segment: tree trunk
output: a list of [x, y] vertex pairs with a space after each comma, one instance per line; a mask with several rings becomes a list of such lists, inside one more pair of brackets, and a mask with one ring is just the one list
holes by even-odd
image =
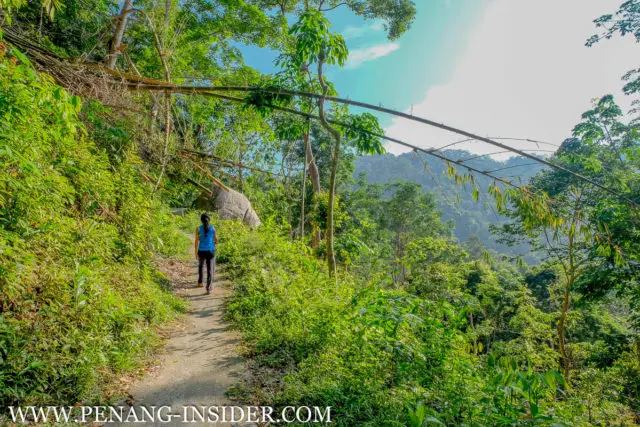
[[172, 0], [166, 0], [165, 5], [164, 29], [164, 39], [166, 44], [168, 37], [168, 32], [170, 21], [170, 16], [172, 4]]
[[392, 274], [392, 279], [395, 285], [398, 285], [401, 281], [401, 275], [402, 277], [401, 268], [402, 263], [401, 258], [402, 258], [401, 243], [401, 234], [399, 229], [397, 229], [395, 234], [394, 241], [394, 258], [395, 258], [393, 262], [394, 270]]
[[[172, 127], [172, 121], [171, 112], [172, 102], [171, 93], [168, 89], [165, 93], [165, 125], [163, 159], [162, 158], [161, 170], [154, 191], [157, 191], [161, 184], [162, 179], [166, 170], [167, 164], [169, 160], [170, 143]], [[166, 74], [168, 78], [168, 70]], [[167, 78], [167, 82], [171, 79]]]
[[[305, 160], [309, 168], [309, 173], [312, 183], [313, 192], [316, 197], [314, 197], [314, 205], [317, 209], [317, 196], [319, 195], [321, 190], [320, 183], [320, 178], [319, 171], [315, 162], [309, 136], [309, 132], [306, 132], [303, 137], [305, 142]], [[318, 249], [321, 239], [321, 230], [315, 225], [313, 225], [312, 236], [312, 249]]]
[[320, 178], [319, 171], [314, 160], [313, 153], [310, 141], [309, 135], [307, 132], [304, 136], [306, 148], [305, 155], [307, 163], [309, 166], [309, 172], [312, 182], [313, 189], [314, 193], [320, 193]]
[[576, 269], [574, 257], [574, 229], [578, 219], [574, 216], [568, 235], [567, 247], [568, 253], [568, 266], [563, 266], [565, 275], [566, 283], [564, 290], [560, 316], [557, 324], [558, 342], [559, 351], [561, 356], [563, 372], [566, 382], [569, 382], [570, 365], [566, 349], [566, 344], [565, 340], [566, 332], [566, 321], [570, 303], [570, 292], [573, 284], [576, 278]]
[[474, 336], [473, 339], [473, 349], [474, 355], [478, 356], [477, 355], [478, 353], [478, 349], [477, 340], [475, 334], [475, 330], [473, 317], [473, 313], [470, 311], [468, 314], [469, 325]]
[[336, 262], [334, 250], [334, 220], [335, 200], [336, 186], [337, 168], [339, 160], [340, 139], [338, 136], [335, 140], [332, 156], [332, 161], [330, 181], [329, 195], [327, 221], [327, 261], [330, 275], [335, 277], [336, 271]]
[[308, 155], [306, 143], [305, 144], [305, 158], [303, 168], [302, 180], [301, 199], [300, 225], [300, 239], [304, 242], [305, 226], [305, 208], [306, 186], [306, 181], [307, 167], [308, 163], [307, 161]]
[[[172, 117], [171, 113], [172, 101], [172, 94], [170, 90], [165, 90], [165, 141], [161, 171], [154, 191], [157, 191], [161, 183], [169, 159], [170, 137], [172, 129]], [[166, 49], [163, 51], [157, 32], [152, 29], [153, 33], [157, 52], [158, 52], [164, 71], [164, 75], [166, 83], [171, 83], [171, 76], [169, 67], [166, 58], [167, 54]], [[166, 38], [168, 34], [169, 16], [171, 5], [171, 0], [167, 0], [166, 4], [165, 19], [165, 26], [164, 30], [165, 36]], [[164, 47], [167, 47], [167, 40], [165, 39]]]
[[243, 184], [244, 186], [243, 177], [243, 168], [242, 168], [244, 156], [244, 152], [242, 142], [240, 142], [239, 147], [239, 152], [238, 159], [239, 157], [238, 166], [238, 171], [237, 171], [239, 182], [239, 190], [242, 194], [243, 190]]
[[328, 123], [325, 116], [324, 107], [325, 97], [327, 96], [329, 88], [324, 80], [322, 67], [325, 59], [321, 52], [318, 62], [318, 79], [323, 91], [322, 97], [318, 98], [319, 116], [321, 122], [323, 126], [334, 139], [334, 144], [332, 152], [332, 160], [329, 190], [329, 196], [327, 220], [327, 261], [329, 273], [332, 277], [336, 277], [336, 262], [334, 250], [334, 215], [336, 186], [337, 168], [339, 160], [339, 154], [341, 138], [340, 133]]
[[133, 0], [125, 0], [120, 14], [117, 19], [117, 22], [115, 27], [114, 34], [109, 46], [109, 52], [105, 59], [106, 66], [110, 69], [114, 69], [116, 64], [118, 55], [121, 47], [129, 15], [133, 9]]
[[558, 321], [557, 329], [558, 337], [558, 341], [559, 351], [561, 355], [563, 372], [565, 379], [565, 381], [569, 382], [569, 375], [570, 371], [569, 360], [566, 351], [565, 342], [566, 320], [569, 307], [569, 295], [570, 283], [568, 283], [564, 291], [562, 309], [560, 317]]
[[158, 109], [159, 102], [157, 94], [155, 92], [151, 92], [150, 94], [151, 100], [151, 106], [150, 110], [151, 114], [150, 113], [151, 121], [151, 129], [150, 129], [152, 133], [155, 132], [156, 126], [158, 119], [159, 107]]

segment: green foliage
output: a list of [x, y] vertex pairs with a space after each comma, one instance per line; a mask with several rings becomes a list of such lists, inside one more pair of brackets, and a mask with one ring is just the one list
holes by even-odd
[[415, 3], [409, 0], [348, 0], [347, 4], [355, 13], [369, 19], [376, 18], [384, 19], [387, 23], [386, 27], [389, 39], [393, 40], [397, 38], [409, 29], [414, 19], [416, 12]]
[[5, 10], [9, 12], [13, 12], [12, 11], [21, 7], [27, 2], [23, 0], [3, 0], [1, 1], [0, 2], [0, 10], [4, 9]]
[[343, 122], [349, 126], [345, 128], [345, 135], [348, 141], [355, 145], [358, 154], [380, 155], [385, 152], [384, 146], [380, 138], [371, 134], [383, 135], [384, 132], [379, 125], [377, 118], [373, 115], [369, 113], [363, 113], [361, 114], [351, 114], [344, 118]]
[[[273, 92], [281, 89], [275, 85], [270, 85], [258, 90], [249, 92], [245, 98], [245, 102], [249, 105], [252, 106], [264, 117], [268, 116], [273, 111], [273, 107], [286, 107], [290, 105], [292, 100], [292, 96], [275, 93]], [[284, 134], [282, 140], [291, 134]]]
[[330, 25], [328, 20], [321, 12], [314, 10], [308, 10], [301, 15], [297, 23], [291, 27], [290, 34], [295, 36], [295, 46], [292, 56], [292, 65], [298, 69], [312, 64], [317, 63], [321, 60], [331, 65], [337, 64], [342, 66], [346, 60], [348, 55], [346, 44], [342, 36], [338, 34], [334, 34], [329, 31]]
[[[592, 35], [586, 42], [586, 46], [591, 46], [605, 39], [611, 39], [613, 35], [618, 34], [623, 37], [629, 34], [635, 38], [636, 42], [640, 42], [640, 3], [636, 0], [628, 0], [623, 2], [615, 14], [605, 14], [594, 20], [596, 27], [602, 30], [599, 34]], [[636, 95], [640, 94], [640, 69], [631, 69], [621, 79], [626, 82], [623, 88], [623, 92], [627, 95]], [[633, 107], [629, 113], [637, 115], [633, 122], [637, 124], [640, 120], [640, 99], [635, 98], [631, 103]]]
[[[62, 0], [42, 0], [40, 4], [40, 8], [46, 13], [50, 20], [53, 21], [56, 11], [62, 9], [64, 5]], [[0, 11], [4, 9], [8, 12], [11, 13], [23, 7], [29, 3], [24, 0], [0, 0]], [[11, 20], [9, 16], [9, 23], [11, 23]]]
[[461, 265], [466, 256], [463, 250], [445, 239], [428, 237], [423, 237], [411, 241], [407, 246], [402, 262], [410, 271], [408, 287], [412, 293], [422, 296], [427, 296], [431, 299], [437, 300], [441, 298], [446, 299], [454, 299], [465, 281], [467, 273]]
[[[270, 222], [257, 231], [250, 231], [237, 222], [216, 222], [222, 237], [219, 256], [226, 264], [235, 284], [235, 293], [228, 307], [228, 316], [243, 333], [246, 352], [263, 376], [282, 378], [278, 386], [252, 390], [264, 400], [276, 405], [311, 405], [331, 406], [336, 425], [584, 425], [603, 419], [624, 423], [631, 419], [628, 408], [616, 402], [616, 394], [632, 384], [620, 380], [618, 388], [601, 393], [607, 373], [586, 374], [569, 386], [556, 370], [558, 356], [548, 346], [551, 318], [535, 308], [533, 299], [522, 285], [522, 278], [504, 267], [494, 270], [484, 264], [462, 263], [453, 244], [432, 239], [416, 241], [415, 248], [430, 246], [431, 253], [441, 259], [426, 261], [425, 268], [438, 263], [450, 269], [440, 277], [449, 278], [448, 292], [417, 293], [412, 289], [381, 289], [376, 279], [368, 282], [345, 272], [341, 273], [336, 286], [319, 260], [311, 255], [305, 245], [289, 240], [278, 225]], [[410, 277], [421, 280], [425, 273], [421, 270]], [[470, 340], [484, 342], [486, 346], [472, 346]], [[468, 313], [475, 313], [471, 324]], [[625, 372], [634, 372], [628, 364]]]
[[83, 107], [78, 97], [72, 96], [53, 83], [49, 76], [38, 74], [27, 64], [20, 64], [14, 58], [0, 59], [0, 266], [0, 401], [3, 406], [19, 404], [62, 404], [100, 396], [106, 379], [114, 373], [137, 366], [145, 350], [156, 341], [151, 325], [172, 318], [183, 304], [159, 285], [163, 278], [150, 266], [150, 250], [155, 246], [161, 253], [174, 254], [180, 250], [171, 247], [181, 244], [173, 229], [170, 217], [150, 196], [149, 188], [142, 184], [137, 171], [140, 161], [129, 149], [124, 152], [119, 162], [111, 163], [107, 152], [89, 139], [77, 114]]
[[[355, 165], [355, 175], [366, 174], [366, 180], [371, 183], [385, 184], [400, 180], [421, 184], [423, 189], [432, 192], [443, 221], [454, 223], [453, 233], [462, 243], [477, 236], [488, 250], [511, 256], [524, 255], [527, 262], [534, 263], [540, 261], [525, 244], [510, 246], [498, 241], [490, 230], [490, 224], [497, 225], [508, 220], [505, 217], [498, 215], [485, 193], [492, 181], [482, 176], [475, 176], [476, 191], [468, 185], [461, 186], [446, 177], [447, 169], [446, 165], [438, 159], [413, 153], [406, 153], [398, 156], [386, 155], [357, 157]], [[493, 170], [505, 167], [511, 168], [521, 176], [522, 182], [526, 181], [542, 168], [534, 166], [524, 167], [518, 166], [528, 163], [525, 158], [513, 157], [503, 163], [488, 157], [469, 160], [469, 165], [480, 170]], [[470, 153], [457, 150], [447, 150], [442, 153], [453, 159], [469, 158]], [[478, 200], [474, 199], [474, 192]]]
[[228, 264], [237, 284], [235, 296], [229, 307], [229, 315], [244, 331], [249, 351], [268, 367], [277, 368], [294, 365], [300, 367], [287, 377], [284, 389], [275, 398], [278, 403], [315, 402], [346, 408], [339, 410], [341, 422], [345, 426], [367, 418], [371, 410], [383, 408], [391, 410], [396, 402], [396, 416], [402, 416], [402, 400], [399, 395], [389, 402], [385, 382], [391, 381], [404, 387], [403, 395], [411, 395], [408, 384], [417, 384], [421, 381], [412, 375], [429, 367], [437, 370], [448, 347], [446, 334], [442, 334], [437, 318], [424, 322], [417, 317], [426, 314], [429, 307], [412, 297], [395, 292], [382, 292], [355, 282], [347, 276], [341, 278], [340, 285], [336, 287], [320, 263], [308, 255], [303, 245], [289, 242], [279, 235], [277, 228], [270, 226], [260, 233], [249, 233], [240, 226], [220, 223], [221, 236], [230, 236], [228, 242], [221, 245], [221, 256]]
[[388, 38], [393, 40], [397, 38], [409, 29], [415, 17], [416, 10], [414, 1], [410, 0], [349, 0], [345, 1], [341, 0], [259, 0], [255, 2], [263, 7], [272, 8], [276, 8], [278, 13], [282, 15], [301, 11], [316, 10], [324, 12], [330, 11], [344, 6], [356, 15], [364, 17], [366, 19], [378, 19], [384, 21]]
[[66, 0], [62, 1], [58, 0], [48, 1], [28, 2], [14, 13], [15, 19], [14, 31], [18, 28], [28, 34], [36, 37], [47, 48], [63, 56], [79, 56], [109, 40], [104, 27], [110, 26], [112, 14], [115, 14], [119, 3], [109, 0]]
[[621, 37], [630, 34], [635, 37], [636, 41], [640, 41], [640, 4], [635, 0], [628, 0], [623, 3], [615, 14], [605, 14], [594, 20], [596, 27], [605, 29], [600, 35], [593, 35], [587, 41], [587, 46], [591, 46], [603, 39], [610, 39], [614, 34], [619, 33]]
[[491, 412], [487, 414], [492, 423], [499, 425], [513, 425], [519, 423], [523, 420], [527, 420], [527, 424], [533, 425], [544, 424], [553, 421], [553, 417], [543, 412], [543, 404], [551, 402], [560, 395], [565, 385], [563, 377], [557, 371], [549, 371], [543, 374], [530, 371], [522, 372], [513, 360], [506, 358], [496, 360], [493, 355], [489, 355], [487, 364], [489, 373], [486, 390], [492, 398]]
[[[299, 100], [275, 90], [286, 88], [335, 96], [335, 86], [321, 78], [323, 64], [343, 65], [349, 55], [344, 38], [332, 32], [324, 11], [342, 6], [367, 19], [382, 19], [392, 40], [408, 29], [416, 13], [411, 0], [227, 0], [220, 2], [190, 0], [163, 4], [135, 1], [118, 52], [116, 69], [180, 83], [260, 86], [237, 107], [219, 99], [172, 94], [166, 107], [159, 96], [136, 93], [113, 107], [72, 96], [32, 69], [26, 56], [14, 49], [0, 64], [0, 404], [39, 404], [99, 400], [106, 378], [138, 365], [142, 354], [154, 343], [153, 325], [173, 317], [183, 305], [161, 286], [167, 282], [151, 265], [152, 255], [184, 256], [191, 242], [184, 236], [199, 223], [195, 214], [175, 219], [166, 206], [191, 206], [209, 176], [175, 153], [206, 152], [212, 175], [222, 176], [251, 199], [266, 225], [252, 232], [236, 222], [214, 221], [221, 234], [219, 261], [226, 262], [236, 288], [227, 313], [244, 335], [248, 357], [277, 380], [255, 393], [261, 402], [279, 405], [333, 406], [338, 425], [631, 425], [640, 407], [638, 313], [640, 303], [638, 215], [627, 199], [640, 200], [638, 121], [624, 122], [622, 112], [611, 96], [602, 97], [583, 117], [551, 161], [624, 194], [626, 202], [561, 171], [519, 168], [522, 187], [512, 188], [459, 171], [454, 161], [443, 165], [408, 154], [395, 158], [382, 156], [357, 162], [378, 184], [352, 180], [355, 154], [383, 154], [380, 125], [373, 114], [350, 114], [345, 106], [324, 110], [324, 98]], [[17, 22], [11, 28], [61, 55], [102, 62], [113, 40], [113, 18], [121, 13], [121, 3], [103, 0], [30, 2], [0, 0], [0, 8]], [[546, 259], [536, 268], [503, 262], [490, 244], [486, 224], [505, 220], [514, 220], [504, 225], [504, 239], [522, 240], [521, 252], [533, 248]], [[595, 20], [605, 32], [588, 43], [617, 34], [638, 36], [638, 2], [625, 1], [617, 14]], [[276, 63], [284, 70], [266, 78], [245, 65], [237, 44], [266, 46], [283, 52]], [[463, 161], [479, 170], [526, 167], [522, 158], [509, 159], [505, 166], [485, 157]], [[306, 114], [328, 115], [321, 125], [273, 112], [270, 105], [294, 108]], [[313, 193], [300, 173], [307, 153], [323, 176], [313, 176]], [[333, 250], [341, 267], [332, 279], [318, 258]], [[637, 69], [624, 76], [627, 95], [639, 92]], [[480, 209], [486, 188], [498, 212]], [[314, 251], [308, 248], [310, 230], [327, 229], [324, 242], [313, 233]], [[446, 156], [462, 160], [467, 154], [448, 150]], [[462, 246], [452, 237], [453, 218]], [[162, 179], [153, 178], [161, 163]], [[302, 217], [312, 226], [303, 231]]]
[[[611, 367], [619, 363], [624, 364], [631, 348], [630, 343], [637, 341], [637, 312], [639, 275], [637, 264], [637, 210], [628, 201], [638, 197], [637, 124], [621, 122], [623, 115], [611, 96], [607, 95], [594, 103], [594, 108], [582, 114], [582, 121], [574, 129], [574, 137], [565, 140], [552, 161], [620, 193], [626, 200], [582, 181], [564, 171], [547, 170], [540, 173], [529, 182], [547, 200], [540, 203], [512, 194], [513, 209], [510, 213], [515, 219], [515, 224], [502, 230], [513, 235], [528, 236], [533, 246], [545, 251], [549, 257], [544, 269], [554, 273], [547, 279], [531, 277], [539, 307], [555, 318], [556, 337], [565, 375], [577, 375], [570, 382], [575, 383], [574, 402], [583, 402], [589, 408], [588, 423], [599, 417], [624, 417], [620, 403], [636, 407], [636, 397], [618, 399], [618, 394], [605, 397], [596, 405], [592, 397], [603, 392], [588, 391], [603, 382]], [[620, 389], [633, 388], [634, 381], [624, 380]], [[538, 323], [541, 315], [531, 309], [532, 321]], [[540, 347], [540, 343], [529, 341], [526, 345]], [[592, 412], [597, 405], [600, 412], [596, 415]], [[544, 363], [544, 358], [535, 363]]]

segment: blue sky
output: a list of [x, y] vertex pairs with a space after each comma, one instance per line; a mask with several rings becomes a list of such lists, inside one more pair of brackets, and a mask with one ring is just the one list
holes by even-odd
[[[345, 35], [351, 58], [343, 69], [334, 67], [327, 73], [341, 96], [381, 105], [458, 127], [483, 136], [527, 138], [559, 144], [570, 135], [582, 112], [590, 108], [595, 98], [611, 93], [625, 110], [632, 100], [621, 94], [621, 75], [636, 66], [640, 47], [630, 38], [615, 37], [590, 48], [585, 47], [585, 40], [597, 31], [592, 22], [598, 16], [616, 11], [621, 0], [416, 0], [417, 15], [411, 29], [397, 40], [389, 42], [379, 22], [362, 20], [343, 7], [327, 14], [335, 30]], [[378, 115], [387, 134], [422, 147], [439, 147], [460, 138], [401, 118]], [[246, 63], [267, 73], [276, 71], [273, 65], [274, 52], [253, 47], [243, 50]], [[495, 152], [495, 148], [482, 143], [474, 142], [457, 147], [484, 154]], [[511, 145], [521, 149], [534, 151], [538, 148], [535, 144], [513, 141]], [[399, 147], [391, 145], [386, 148], [393, 153], [403, 152]]]
[[[376, 48], [382, 53], [396, 48], [385, 56], [358, 64], [348, 63], [345, 69], [333, 69], [330, 76], [335, 82], [339, 95], [391, 108], [403, 110], [420, 101], [424, 93], [430, 87], [448, 80], [448, 75], [455, 66], [458, 53], [464, 48], [469, 33], [474, 24], [474, 18], [478, 17], [483, 1], [455, 0], [418, 0], [416, 18], [410, 30], [393, 42], [386, 39], [386, 34], [377, 22], [362, 20], [345, 11], [337, 11], [329, 16], [335, 29], [345, 34], [351, 57], [368, 57], [367, 52], [375, 52]], [[363, 29], [360, 37], [350, 36], [352, 29]]]
[[[403, 110], [420, 101], [424, 93], [429, 87], [446, 81], [450, 72], [455, 65], [456, 56], [464, 47], [468, 35], [486, 0], [418, 0], [416, 18], [410, 30], [396, 40], [389, 41], [380, 21], [364, 20], [343, 7], [327, 13], [332, 25], [332, 30], [341, 33], [345, 38], [352, 57], [345, 68], [331, 67], [326, 75], [335, 85], [341, 96]], [[242, 49], [246, 63], [268, 74], [277, 71], [273, 64], [275, 53], [267, 49], [251, 47]], [[382, 126], [391, 123], [391, 117], [380, 115]]]

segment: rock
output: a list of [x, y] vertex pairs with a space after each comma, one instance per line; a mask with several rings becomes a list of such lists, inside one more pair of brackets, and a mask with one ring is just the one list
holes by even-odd
[[201, 196], [196, 202], [196, 207], [199, 209], [209, 210], [217, 212], [220, 218], [231, 220], [239, 218], [247, 225], [254, 227], [260, 226], [261, 222], [258, 216], [247, 197], [241, 193], [232, 189], [224, 190], [214, 185], [213, 192], [213, 196], [205, 195]]
[[172, 208], [171, 210], [173, 215], [182, 216], [186, 213], [187, 213], [189, 209], [187, 208]]

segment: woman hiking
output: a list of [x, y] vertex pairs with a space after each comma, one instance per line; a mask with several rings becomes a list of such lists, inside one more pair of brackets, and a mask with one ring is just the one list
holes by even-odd
[[210, 295], [213, 276], [215, 272], [216, 250], [216, 245], [218, 241], [215, 229], [210, 223], [210, 218], [205, 212], [200, 217], [202, 224], [195, 230], [195, 252], [196, 258], [199, 262], [198, 273], [198, 286], [203, 287], [203, 266], [206, 262], [207, 274], [207, 279], [206, 292]]

